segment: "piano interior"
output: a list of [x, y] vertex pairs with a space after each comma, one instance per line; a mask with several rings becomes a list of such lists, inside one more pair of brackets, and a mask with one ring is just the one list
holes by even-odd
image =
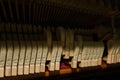
[[17, 79], [22, 80], [40, 79], [41, 80], [72, 80], [87, 79], [94, 80], [99, 79], [97, 80], [106, 79], [114, 79], [119, 78], [118, 74], [120, 73], [120, 68], [119, 70], [120, 64], [120, 35], [119, 29], [120, 21], [120, 0], [0, 0], [0, 80], [13, 80]]

